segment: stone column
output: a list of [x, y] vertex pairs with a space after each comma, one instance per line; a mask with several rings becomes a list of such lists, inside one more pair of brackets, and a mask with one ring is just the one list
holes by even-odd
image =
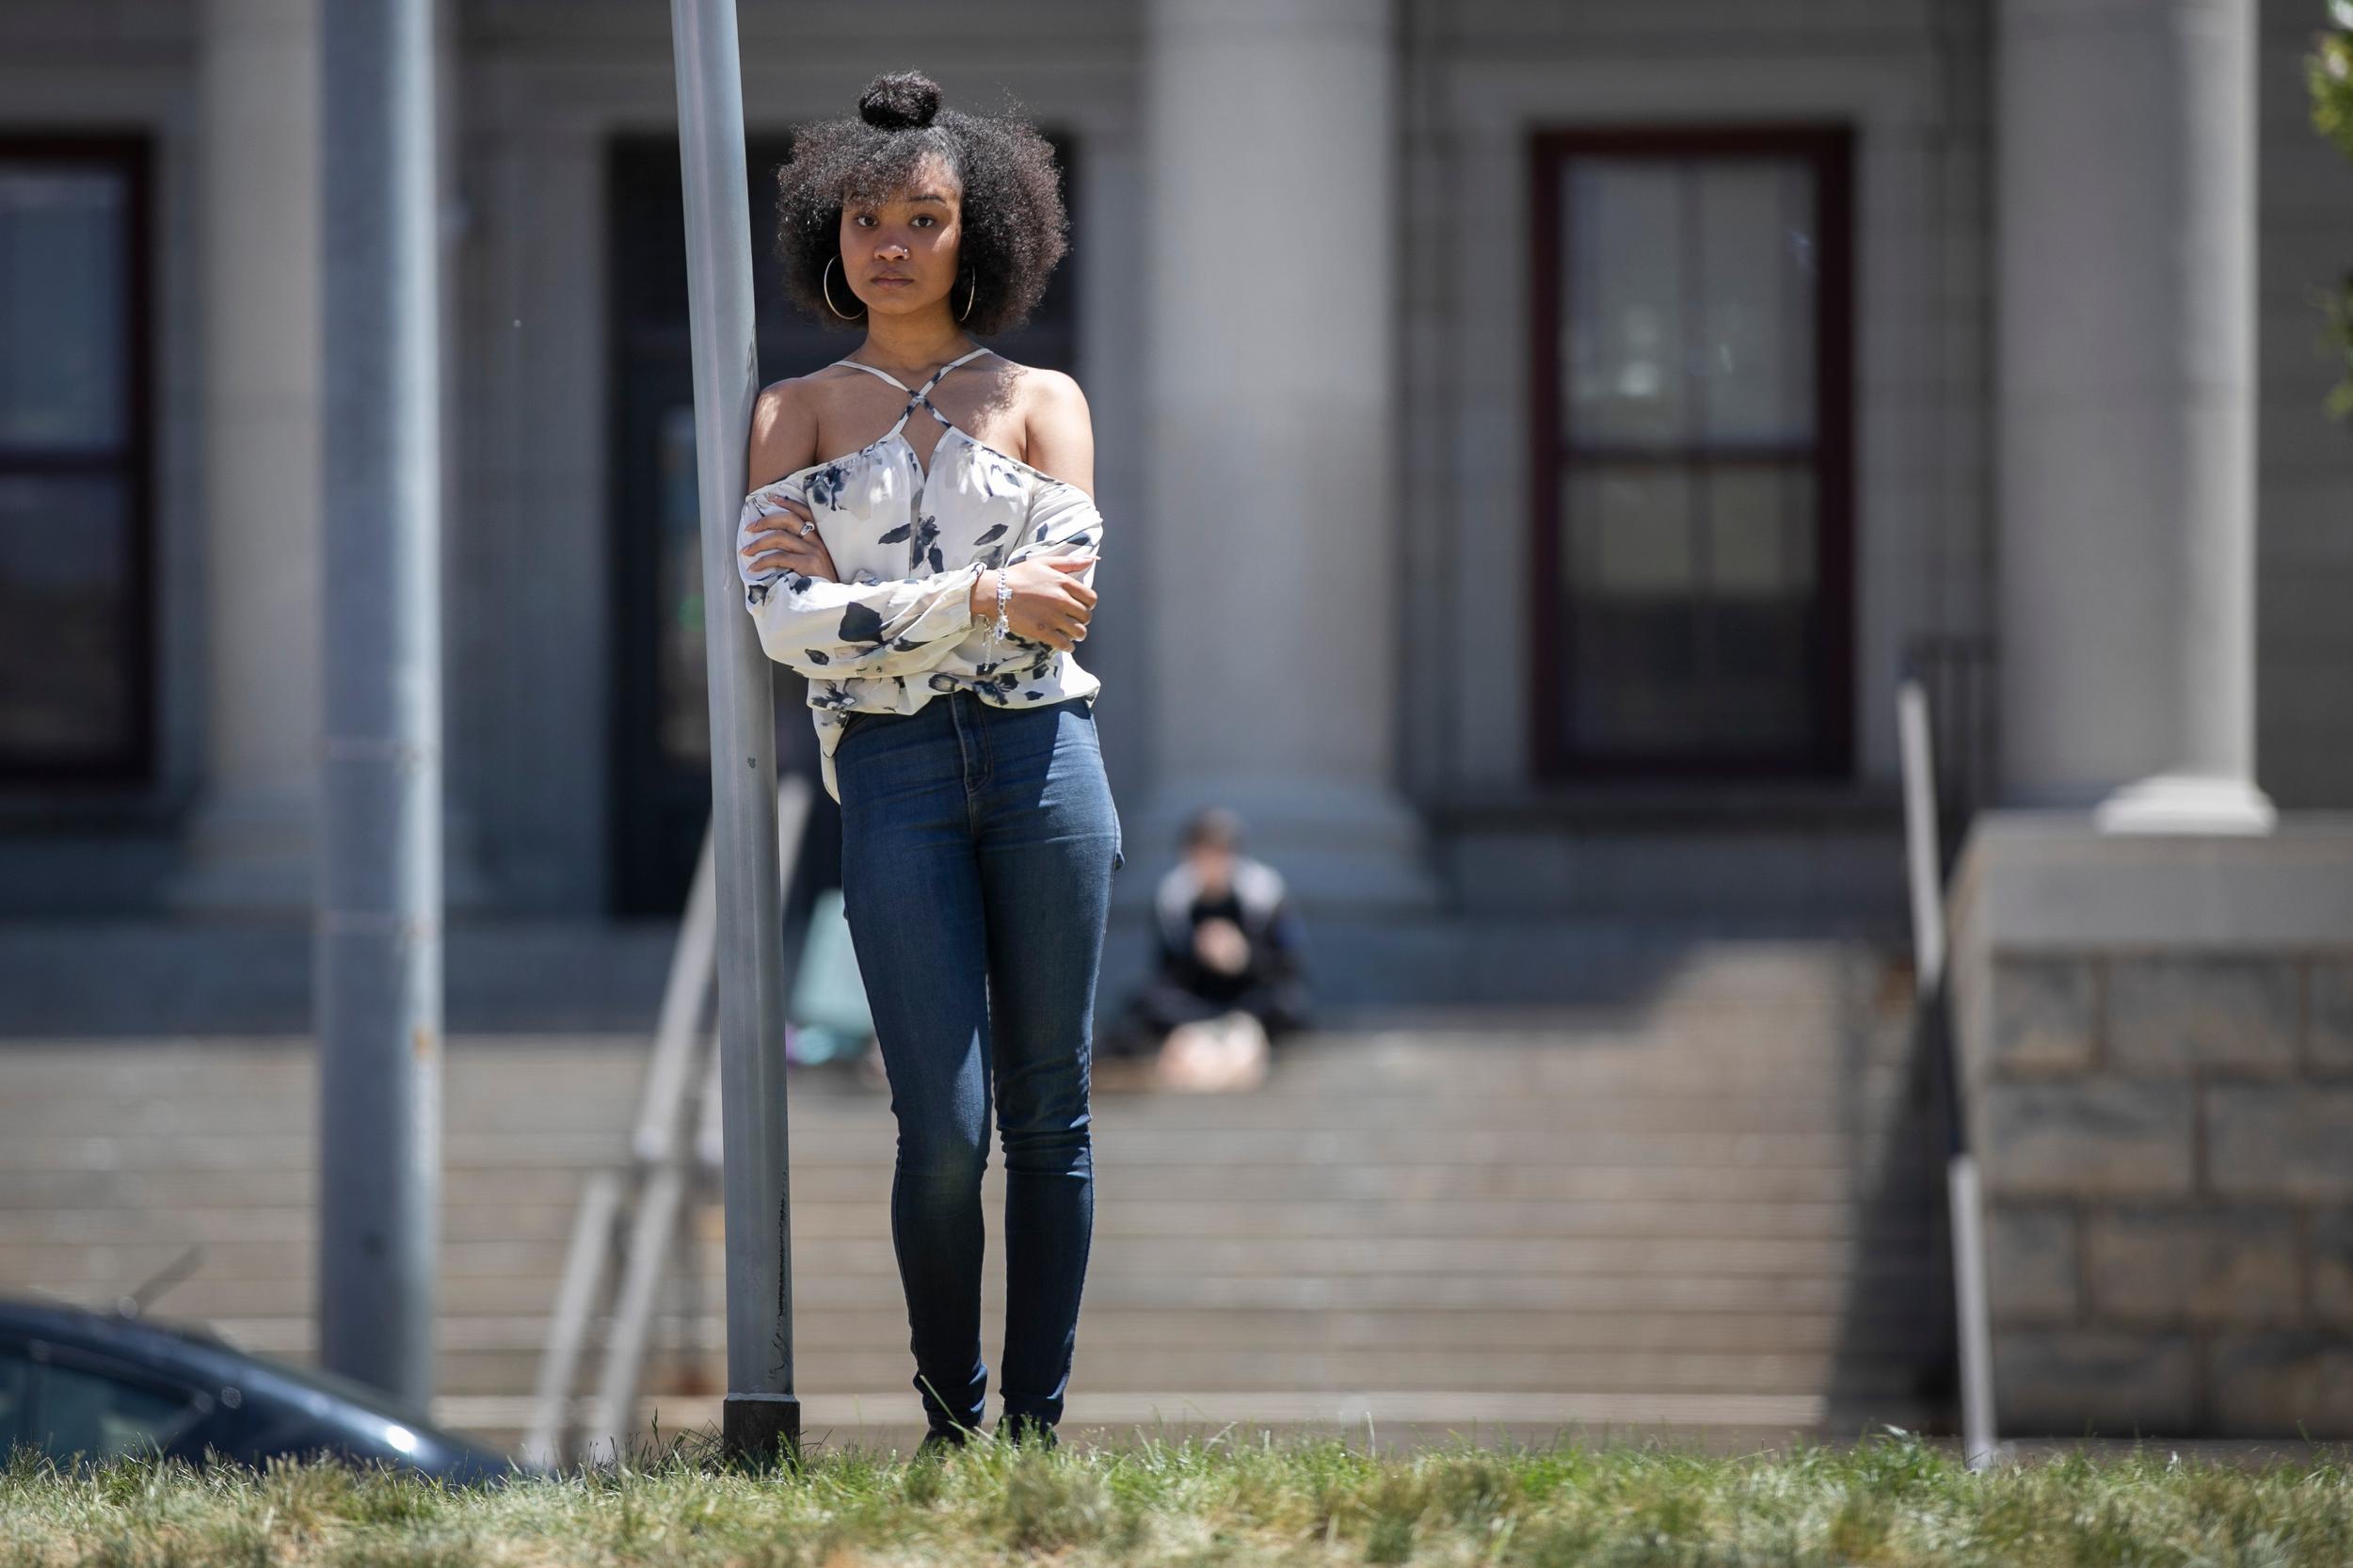
[[1397, 130], [1390, 7], [1380, 0], [1150, 0], [1147, 44], [1145, 410], [1151, 443], [1144, 540], [1153, 592], [1150, 664], [1154, 789], [1126, 824], [1129, 859], [1162, 866], [1183, 817], [1202, 805], [1230, 805], [1250, 824], [1251, 848], [1283, 872], [1305, 904], [1359, 911], [1428, 907], [1435, 898], [1417, 822], [1395, 786], [1397, 662], [1405, 601], [1397, 583]]
[[319, 439], [317, 0], [205, 0], [201, 26], [202, 171], [200, 209], [206, 622], [204, 793], [188, 836], [189, 865], [172, 899], [183, 907], [247, 907], [296, 914], [310, 906], [319, 727], [318, 508]]
[[[168, 895], [175, 907], [302, 916], [312, 904], [320, 738], [320, 530], [321, 364], [318, 0], [204, 0], [201, 40], [202, 158], [199, 292], [201, 314], [205, 628], [203, 791], [186, 838], [187, 865]], [[483, 904], [488, 888], [472, 856], [472, 820], [462, 802], [448, 807], [447, 904], [463, 908]], [[454, 163], [440, 176], [454, 187]]]
[[2089, 808], [2104, 831], [2269, 832], [2276, 813], [2253, 780], [2254, 0], [2000, 0], [1997, 98], [2002, 777], [2007, 805]]

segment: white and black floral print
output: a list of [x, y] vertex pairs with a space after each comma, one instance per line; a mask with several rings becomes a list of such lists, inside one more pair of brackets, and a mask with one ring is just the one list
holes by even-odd
[[[1027, 557], [1099, 553], [1104, 522], [1088, 493], [973, 439], [931, 406], [926, 393], [949, 371], [989, 349], [977, 349], [935, 372], [886, 435], [856, 453], [804, 468], [750, 492], [740, 513], [737, 557], [746, 605], [766, 655], [807, 675], [825, 790], [840, 801], [833, 754], [849, 712], [913, 713], [935, 695], [965, 689], [1000, 707], [1028, 707], [1095, 696], [1101, 682], [1068, 652], [1014, 635], [989, 640], [993, 615], [974, 616], [969, 601], [979, 577]], [[832, 582], [776, 568], [755, 570], [742, 551], [757, 520], [784, 510], [783, 498], [805, 504], [842, 581]], [[942, 424], [928, 473], [902, 432], [918, 405]], [[903, 387], [877, 368], [844, 360]], [[1095, 567], [1076, 575], [1092, 587]]]

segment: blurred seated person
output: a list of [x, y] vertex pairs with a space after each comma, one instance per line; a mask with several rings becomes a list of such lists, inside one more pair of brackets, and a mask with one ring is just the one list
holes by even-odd
[[1253, 1088], [1265, 1078], [1272, 1048], [1286, 1034], [1310, 1026], [1299, 919], [1279, 872], [1241, 850], [1241, 819], [1228, 808], [1209, 808], [1191, 819], [1183, 835], [1181, 859], [1161, 877], [1153, 901], [1157, 971], [1134, 994], [1106, 1034], [1099, 1054], [1128, 1058], [1154, 1057], [1149, 1079], [1159, 1087], [1209, 1091]]

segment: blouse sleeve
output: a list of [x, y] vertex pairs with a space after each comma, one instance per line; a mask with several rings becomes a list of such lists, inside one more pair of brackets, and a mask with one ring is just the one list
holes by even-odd
[[[1018, 535], [1010, 549], [1000, 543], [981, 558], [983, 573], [992, 575], [997, 568], [1034, 557], [1047, 558], [1098, 552], [1103, 520], [1091, 497], [1083, 490], [1064, 481], [1051, 480], [1033, 490]], [[1092, 588], [1097, 562], [1091, 561], [1080, 572], [1069, 574]], [[989, 608], [988, 589], [983, 592], [984, 608], [977, 623], [984, 627], [994, 624], [994, 611]], [[1024, 648], [1047, 646], [1012, 632], [1006, 640]], [[977, 666], [984, 675], [993, 672], [1002, 661], [984, 661]], [[1012, 676], [999, 678], [1008, 687], [1015, 682]], [[1043, 659], [1035, 668], [1042, 673]]]
[[745, 498], [739, 520], [737, 558], [746, 603], [766, 656], [808, 675], [899, 676], [926, 670], [940, 663], [975, 626], [969, 597], [984, 567], [976, 561], [948, 572], [865, 584], [838, 583], [773, 566], [756, 569], [741, 549], [753, 540], [752, 523], [784, 510], [773, 501], [779, 496], [807, 504], [804, 480], [792, 477], [755, 490]]
[[[1041, 486], [1032, 499], [1019, 542], [1004, 555], [1002, 564], [1009, 565], [1031, 557], [1052, 557], [1100, 552], [1104, 521], [1091, 496], [1076, 486], [1058, 480]], [[1092, 563], [1076, 576], [1092, 588], [1096, 564]]]
[[[1095, 497], [1064, 479], [1038, 487], [1021, 528], [1021, 541], [1005, 553], [1005, 566], [1038, 555], [1079, 555], [1104, 551], [1104, 514], [1095, 508]], [[1088, 568], [1081, 577], [1092, 577], [1096, 568]]]

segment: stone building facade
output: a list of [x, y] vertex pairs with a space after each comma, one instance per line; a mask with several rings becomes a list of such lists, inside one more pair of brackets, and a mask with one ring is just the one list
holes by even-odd
[[[2061, 137], [2060, 85], [1996, 68], [2003, 7], [1989, 0], [1224, 5], [1027, 3], [905, 11], [952, 101], [984, 108], [1007, 88], [1066, 151], [1076, 240], [1050, 317], [1004, 351], [1073, 369], [1096, 409], [1100, 501], [1113, 526], [1099, 637], [1107, 752], [1134, 840], [1151, 847], [1198, 800], [1239, 804], [1325, 909], [1421, 927], [1456, 919], [1865, 921], [1900, 931], [1893, 691], [1906, 654], [2010, 648], [2045, 616], [2000, 579], [1996, 282], [2001, 119]], [[315, 0], [26, 0], [0, 18], [0, 126], [28, 173], [60, 138], [128, 136], [140, 168], [139, 415], [122, 447], [136, 500], [97, 589], [125, 630], [106, 656], [133, 721], [54, 744], [36, 711], [9, 741], [0, 882], [10, 917], [290, 910], [306, 899], [315, 665], [316, 98], [307, 71]], [[664, 488], [678, 436], [667, 303], [629, 241], [661, 218], [672, 88], [660, 8], [598, 1], [449, 0], [444, 8], [450, 866], [455, 906], [494, 918], [593, 921], [666, 907], [696, 821], [692, 672], [664, 662]], [[2251, 772], [2286, 810], [2353, 804], [2352, 625], [2333, 609], [2353, 581], [2353, 456], [2327, 416], [2313, 289], [2353, 255], [2345, 168], [2303, 123], [2298, 59], [2316, 12], [2269, 0], [2246, 80], [2119, 139], [2127, 157], [2164, 161], [2220, 134], [2253, 158], [2253, 553], [2247, 584]], [[748, 4], [742, 8], [747, 112], [760, 152], [808, 116], [842, 112], [880, 62], [866, 9]], [[1959, 657], [1951, 702], [2030, 735], [2072, 688], [2032, 662], [2007, 685]], [[1712, 415], [1678, 411], [1657, 386], [1664, 312], [1688, 307], [1680, 348], [1739, 356]], [[847, 344], [771, 312], [762, 375], [792, 375]], [[1678, 305], [1641, 282], [1671, 253], [1701, 258]], [[1698, 464], [1780, 457], [1696, 501]], [[1671, 439], [1690, 464], [1661, 481], [1636, 474]], [[1337, 559], [1359, 573], [1319, 601], [1305, 585]], [[28, 539], [61, 515], [39, 494], [19, 509]]]
[[[2353, 432], [2329, 419], [2317, 288], [2353, 264], [2353, 172], [2307, 126], [2300, 61], [2322, 8], [2304, 0], [1033, 0], [871, 6], [741, 3], [754, 170], [881, 70], [920, 64], [972, 110], [1012, 92], [1064, 152], [1075, 244], [1046, 309], [1003, 352], [1077, 374], [1094, 407], [1107, 544], [1090, 657], [1131, 859], [1153, 873], [1188, 810], [1234, 804], [1307, 904], [1332, 995], [1357, 1003], [1535, 1000], [1624, 929], [1904, 933], [1896, 687], [1908, 666], [1931, 677], [1948, 787], [1981, 813], [1954, 912], [1976, 1128], [1988, 1163], [2004, 1353], [2071, 1412], [2260, 1425], [2266, 1378], [2347, 1378], [2345, 988], [2353, 914], [2329, 891], [2353, 797]], [[0, 221], [24, 257], [0, 361], [0, 920], [198, 931], [184, 966], [303, 920], [311, 893], [318, 653], [319, 278], [314, 0], [17, 0], [0, 12]], [[448, 886], [454, 915], [483, 929], [548, 933], [546, 966], [578, 987], [582, 947], [676, 910], [706, 798], [671, 73], [664, 8], [625, 0], [442, 0]], [[762, 378], [797, 374], [851, 346], [778, 311], [763, 278]], [[779, 679], [784, 764], [814, 765], [793, 689]]]

